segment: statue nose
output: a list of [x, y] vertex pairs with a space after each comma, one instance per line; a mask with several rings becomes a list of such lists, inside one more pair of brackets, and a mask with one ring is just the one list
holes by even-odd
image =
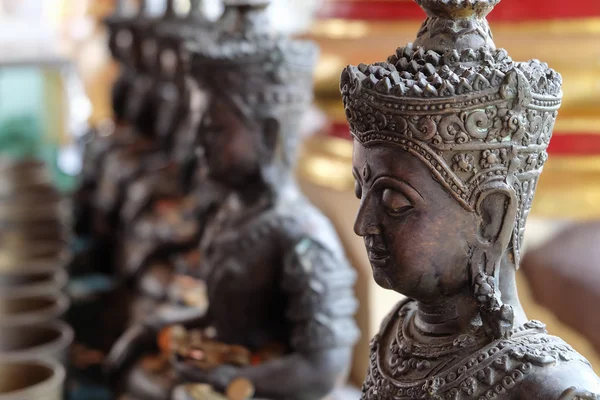
[[354, 232], [359, 236], [363, 237], [371, 235], [380, 235], [380, 230], [378, 226], [373, 207], [370, 204], [369, 197], [361, 203], [355, 222], [354, 227]]

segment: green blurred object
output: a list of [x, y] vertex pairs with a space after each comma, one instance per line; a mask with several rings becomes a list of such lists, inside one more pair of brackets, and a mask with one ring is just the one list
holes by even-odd
[[34, 62], [0, 66], [0, 157], [15, 159], [31, 158], [44, 161], [52, 174], [56, 186], [59, 190], [69, 192], [76, 186], [76, 178], [73, 173], [68, 173], [59, 167], [59, 158], [66, 148], [72, 145], [75, 139], [69, 131], [70, 123], [68, 89], [68, 80], [65, 76], [69, 69], [68, 63], [64, 62], [46, 63], [42, 62], [38, 64]]
[[42, 144], [39, 139], [42, 129], [38, 120], [31, 115], [25, 114], [21, 115], [9, 116], [0, 120], [0, 157], [4, 158], [17, 159], [31, 158], [40, 159], [42, 154]]

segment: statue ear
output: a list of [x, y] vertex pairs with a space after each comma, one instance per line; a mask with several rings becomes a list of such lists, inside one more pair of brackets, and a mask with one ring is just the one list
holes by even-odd
[[478, 233], [478, 244], [472, 256], [470, 270], [473, 285], [472, 290], [474, 295], [480, 306], [480, 312], [485, 330], [493, 339], [510, 337], [514, 321], [514, 313], [512, 307], [503, 304], [498, 284], [502, 259], [509, 246], [513, 231], [517, 209], [517, 199], [514, 191], [504, 184], [500, 184], [481, 193], [476, 206], [476, 210], [480, 218]]
[[480, 196], [476, 208], [480, 218], [479, 233], [479, 240], [481, 245], [487, 249], [488, 255], [494, 257], [501, 257], [508, 247], [512, 236], [517, 210], [517, 200], [514, 191], [503, 187], [499, 187], [483, 192]]

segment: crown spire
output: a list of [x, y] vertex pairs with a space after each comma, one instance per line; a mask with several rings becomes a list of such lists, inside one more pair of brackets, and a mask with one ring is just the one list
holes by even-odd
[[166, 6], [164, 14], [164, 17], [167, 18], [175, 17], [177, 15], [175, 7], [175, 0], [166, 0]]
[[259, 36], [271, 33], [271, 27], [270, 20], [266, 12], [266, 8], [271, 4], [271, 0], [224, 0], [225, 11], [221, 20], [221, 24], [223, 32], [227, 32], [234, 35], [250, 36]]
[[188, 18], [195, 19], [203, 19], [204, 17], [204, 10], [203, 12], [204, 1], [202, 0], [190, 0], [190, 7], [188, 15]]
[[150, 14], [151, 5], [149, 0], [140, 0], [139, 5], [138, 12], [138, 16], [140, 17], [144, 17]]
[[469, 49], [476, 51], [485, 47], [492, 49], [496, 48], [492, 38], [492, 34], [486, 17], [501, 0], [415, 0], [424, 10], [428, 16], [421, 29], [414, 44], [428, 50], [433, 50], [442, 53], [449, 50], [455, 50], [459, 52]]
[[485, 18], [500, 1], [501, 0], [415, 0], [426, 12], [429, 16], [443, 19], [454, 20], [472, 18]]
[[113, 12], [108, 16], [107, 16], [104, 22], [110, 26], [113, 26], [122, 22], [129, 19], [130, 20], [135, 18], [137, 12], [138, 14], [139, 12], [132, 3], [131, 1], [127, 0], [117, 0]]
[[230, 6], [237, 7], [263, 8], [265, 8], [271, 4], [271, 0], [224, 0], [223, 2], [226, 7]]
[[118, 17], [125, 15], [126, 7], [127, 0], [117, 0], [113, 16]]

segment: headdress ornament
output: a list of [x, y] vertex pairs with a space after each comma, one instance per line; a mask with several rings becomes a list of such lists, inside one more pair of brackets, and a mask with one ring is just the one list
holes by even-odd
[[496, 49], [485, 17], [500, 0], [415, 0], [428, 14], [414, 43], [401, 47], [385, 62], [347, 67], [342, 73], [341, 88], [346, 114], [353, 136], [366, 146], [378, 143], [391, 143], [414, 155], [428, 166], [436, 178], [459, 203], [468, 210], [475, 210], [479, 195], [492, 187], [502, 186], [515, 192], [518, 203], [518, 216], [513, 237], [513, 246], [517, 262], [525, 224], [539, 175], [547, 158], [547, 149], [562, 96], [560, 75], [543, 63], [536, 60], [523, 63], [513, 61], [504, 49]]
[[190, 3], [190, 8], [187, 15], [180, 17], [175, 14], [157, 27], [157, 33], [162, 37], [168, 39], [180, 40], [193, 39], [199, 34], [205, 34], [211, 26], [210, 22], [206, 17], [203, 11], [203, 0], [192, 0]]
[[117, 29], [123, 25], [128, 23], [132, 23], [136, 17], [136, 13], [128, 7], [128, 0], [117, 0], [114, 11], [111, 15], [107, 16], [104, 20], [105, 25], [110, 29]]
[[195, 75], [202, 77], [203, 83], [220, 92], [227, 93], [229, 98], [241, 100], [237, 104], [241, 107], [282, 106], [304, 106], [312, 100], [313, 72], [318, 52], [313, 42], [289, 39], [272, 31], [266, 9], [270, 2], [266, 0], [225, 0], [225, 12], [217, 25], [215, 37], [188, 45], [192, 56], [192, 69]]

